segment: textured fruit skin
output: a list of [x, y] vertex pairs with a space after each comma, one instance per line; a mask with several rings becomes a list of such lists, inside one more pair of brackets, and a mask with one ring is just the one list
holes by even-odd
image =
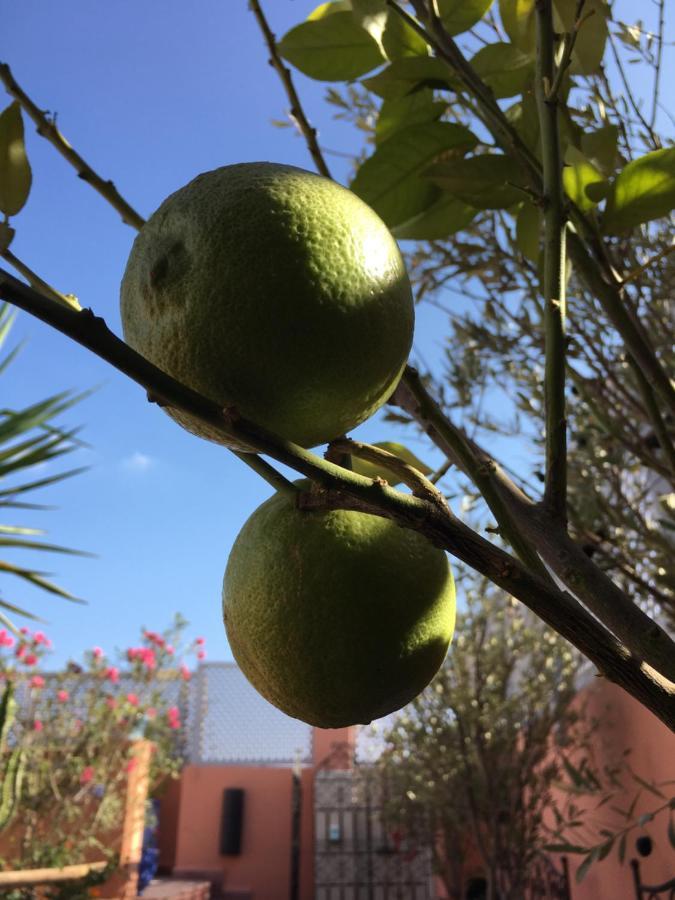
[[[393, 391], [407, 359], [412, 340], [414, 309], [410, 285], [397, 244], [380, 218], [354, 194], [330, 180], [293, 167], [263, 162], [226, 166], [203, 174], [167, 198], [143, 227], [133, 245], [121, 287], [121, 311], [125, 340], [160, 368], [223, 406], [234, 405], [243, 416], [294, 442], [310, 447], [340, 436], [374, 413]], [[220, 441], [196, 422], [173, 411], [174, 417], [192, 431]]]
[[423, 536], [394, 524], [390, 520], [353, 511], [299, 511], [286, 496], [276, 494], [253, 513], [237, 537], [226, 568], [223, 587], [223, 613], [228, 639], [235, 658], [251, 684], [270, 702], [289, 715], [318, 727], [332, 728], [368, 722], [404, 706], [426, 686], [443, 663], [455, 626], [455, 588], [446, 553], [432, 546]]

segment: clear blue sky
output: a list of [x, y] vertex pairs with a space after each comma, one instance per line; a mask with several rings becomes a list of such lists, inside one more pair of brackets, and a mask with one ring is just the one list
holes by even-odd
[[[81, 436], [90, 446], [69, 458], [72, 464], [90, 466], [85, 474], [42, 492], [36, 499], [58, 507], [51, 512], [22, 514], [20, 524], [47, 527], [50, 540], [97, 554], [91, 559], [31, 555], [30, 564], [51, 571], [58, 582], [89, 603], [78, 607], [17, 582], [2, 584], [3, 595], [44, 617], [57, 651], [49, 665], [57, 666], [96, 643], [109, 651], [133, 643], [143, 625], [159, 630], [179, 611], [192, 622], [191, 633], [206, 636], [210, 659], [231, 659], [219, 613], [221, 581], [230, 547], [245, 519], [271, 492], [268, 486], [227, 451], [188, 435], [146, 400], [142, 390], [82, 348], [21, 312], [13, 331], [13, 342], [27, 342], [17, 362], [0, 378], [1, 406], [21, 407], [62, 390], [98, 389], [66, 416], [63, 424], [84, 425]], [[88, 0], [0, 2], [1, 58], [9, 63], [17, 80], [41, 108], [57, 113], [60, 130], [103, 177], [113, 179], [123, 196], [147, 218], [167, 195], [203, 171], [239, 161], [267, 159], [313, 168], [303, 141], [294, 130], [273, 128], [270, 120], [283, 119], [288, 105], [246, 0], [221, 0], [94, 3]], [[27, 144], [35, 181], [27, 206], [12, 222], [17, 232], [12, 250], [58, 290], [75, 293], [119, 334], [118, 287], [135, 233], [27, 123]], [[296, 74], [296, 84], [324, 147], [349, 155], [362, 144], [349, 125], [334, 120], [322, 97], [326, 87]], [[416, 348], [430, 364], [441, 362], [445, 318], [429, 305], [418, 307]], [[319, 0], [270, 0], [264, 6], [278, 36], [305, 17]], [[401, 434], [376, 418], [358, 430], [367, 440], [396, 439]], [[340, 156], [327, 155], [335, 177], [346, 183], [350, 164]], [[14, 560], [29, 563], [27, 553], [15, 554]], [[664, 72], [663, 89], [673, 73]]]
[[[142, 625], [160, 629], [179, 611], [192, 623], [191, 633], [207, 637], [209, 659], [231, 659], [220, 616], [221, 581], [230, 547], [247, 516], [270, 494], [270, 487], [227, 451], [188, 435], [146, 400], [142, 390], [82, 348], [21, 312], [13, 329], [13, 341], [27, 342], [19, 358], [1, 379], [2, 405], [18, 408], [62, 390], [98, 389], [64, 417], [64, 424], [84, 426], [81, 435], [90, 448], [70, 456], [70, 463], [90, 466], [85, 474], [44, 491], [34, 499], [59, 507], [51, 512], [20, 514], [21, 524], [46, 527], [51, 541], [93, 552], [95, 559], [17, 553], [11, 558], [51, 572], [58, 583], [89, 602], [77, 607], [17, 582], [5, 582], [2, 595], [46, 618], [56, 651], [49, 664], [57, 665], [96, 643], [110, 651], [134, 641]], [[56, 4], [25, 0], [19, 5], [0, 4], [3, 36], [0, 57], [9, 63], [16, 79], [41, 108], [57, 112], [60, 130], [102, 176], [113, 179], [123, 196], [146, 218], [167, 195], [203, 171], [239, 161], [266, 159], [313, 168], [302, 139], [291, 129], [275, 129], [269, 121], [284, 118], [287, 102], [246, 2], [139, 2], [93, 3], [82, 0]], [[35, 180], [27, 206], [12, 222], [17, 232], [12, 251], [60, 291], [75, 293], [119, 334], [118, 287], [135, 233], [27, 123], [27, 146]], [[359, 146], [349, 125], [335, 121], [322, 98], [326, 87], [297, 75], [297, 84], [324, 146], [349, 154]], [[287, 0], [266, 5], [270, 22], [279, 37], [311, 11], [315, 0]], [[440, 359], [442, 317], [428, 306], [418, 316], [417, 337], [426, 359]], [[401, 437], [375, 419], [358, 432], [370, 440]], [[349, 163], [341, 157], [328, 156], [335, 177], [346, 183]]]

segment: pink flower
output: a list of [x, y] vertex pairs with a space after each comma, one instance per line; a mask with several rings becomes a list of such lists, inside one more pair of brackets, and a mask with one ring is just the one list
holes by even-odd
[[104, 656], [104, 652], [100, 646], [96, 646], [92, 648], [92, 655], [95, 660], [99, 660]]
[[26, 627], [21, 627], [20, 629], [20, 633], [24, 635], [28, 635], [30, 633], [28, 628]]
[[175, 651], [174, 647], [171, 645], [166, 644], [165, 649], [166, 653], [171, 656], [174, 655]]
[[22, 659], [26, 652], [26, 645], [23, 643], [19, 643], [15, 651], [15, 654], [18, 659]]
[[80, 784], [86, 784], [91, 782], [94, 776], [94, 768], [91, 766], [86, 766], [82, 771], [80, 775]]
[[139, 702], [138, 696], [134, 693], [130, 693], [126, 695], [126, 699], [129, 704], [133, 706], [138, 706]]
[[57, 698], [59, 702], [66, 702], [69, 698], [69, 691], [62, 689], [57, 692]]
[[180, 668], [180, 674], [183, 680], [186, 681], [190, 680], [191, 676], [191, 673], [187, 665], [183, 664]]
[[33, 640], [35, 644], [41, 644], [48, 645], [48, 639], [44, 633], [40, 631], [36, 631], [33, 636]]
[[157, 712], [156, 708], [152, 707], [148, 707], [145, 712], [146, 716], [151, 719], [155, 718], [157, 714]]
[[180, 728], [181, 727], [181, 723], [179, 719], [172, 719], [170, 720], [169, 720], [168, 724], [170, 728], [176, 730]]
[[128, 773], [132, 772], [138, 764], [137, 758], [133, 757], [128, 760], [125, 766], [125, 771]]
[[107, 707], [112, 710], [116, 708], [117, 704], [117, 700], [114, 697], [108, 696], [105, 700]]
[[38, 663], [38, 658], [35, 654], [31, 653], [24, 657], [23, 662], [28, 666], [34, 666]]
[[43, 725], [42, 721], [38, 719], [35, 719], [33, 723], [33, 730], [36, 732], [40, 732], [42, 731], [44, 726]]
[[44, 687], [45, 683], [45, 679], [40, 675], [34, 675], [30, 681], [30, 687], [38, 689]]
[[197, 654], [197, 659], [200, 660], [204, 660], [206, 657], [206, 652], [202, 650], [200, 650]]
[[169, 727], [173, 729], [177, 729], [181, 727], [180, 716], [180, 712], [177, 706], [172, 706], [167, 709], [167, 718]]
[[195, 640], [195, 644], [199, 646], [203, 646], [205, 643], [205, 638], [201, 637], [197, 637]]
[[143, 663], [147, 669], [152, 670], [156, 669], [156, 656], [154, 650], [147, 648], [143, 648], [143, 652], [141, 658]]
[[108, 667], [105, 673], [105, 677], [112, 682], [115, 683], [119, 681], [119, 675], [120, 675], [118, 667]]
[[3, 628], [0, 632], [0, 646], [4, 646], [9, 648], [13, 647], [15, 643], [15, 639]]

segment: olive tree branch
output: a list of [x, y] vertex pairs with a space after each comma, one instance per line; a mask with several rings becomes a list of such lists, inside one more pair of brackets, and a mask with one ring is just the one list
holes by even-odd
[[112, 181], [107, 181], [97, 174], [72, 147], [59, 130], [54, 121], [50, 121], [46, 113], [41, 110], [22, 89], [15, 80], [8, 65], [0, 62], [0, 78], [8, 93], [15, 98], [37, 126], [37, 133], [50, 142], [56, 149], [75, 169], [79, 178], [88, 183], [106, 199], [119, 213], [125, 223], [137, 229], [142, 227], [144, 220], [120, 195]]
[[[675, 682], [675, 644], [666, 632], [624, 593], [583, 551], [568, 534], [565, 523], [551, 516], [546, 507], [529, 499], [508, 477], [491, 456], [448, 419], [424, 386], [417, 372], [408, 366], [395, 395], [395, 401], [416, 419], [439, 449], [449, 457], [472, 479], [500, 524], [500, 531], [509, 543], [513, 537], [519, 543], [511, 545], [517, 554], [525, 553], [527, 558], [521, 559], [539, 578], [550, 579], [550, 575], [544, 564], [612, 631], [635, 656], [646, 661], [666, 677]], [[506, 524], [507, 530], [503, 531], [502, 522]]]
[[275, 36], [271, 30], [258, 0], [249, 0], [249, 6], [257, 21], [264, 37], [270, 56], [269, 62], [277, 72], [281, 80], [290, 103], [290, 115], [296, 123], [304, 138], [311, 156], [318, 171], [327, 178], [331, 178], [331, 175], [318, 144], [316, 129], [310, 125], [295, 89], [290, 71], [284, 64], [277, 50]]
[[303, 508], [349, 508], [394, 519], [399, 524], [424, 534], [432, 543], [447, 550], [525, 604], [589, 658], [605, 676], [619, 684], [651, 710], [671, 728], [675, 729], [675, 685], [634, 655], [570, 595], [528, 571], [520, 562], [477, 534], [461, 522], [447, 509], [423, 499], [396, 491], [377, 479], [370, 479], [339, 467], [299, 446], [276, 436], [192, 390], [164, 373], [114, 335], [102, 319], [88, 310], [78, 312], [53, 302], [0, 268], [0, 296], [30, 313], [92, 351], [143, 387], [150, 395], [169, 407], [183, 410], [219, 432], [227, 439], [241, 446], [250, 446], [314, 480], [319, 489], [298, 494], [296, 502]]
[[544, 238], [544, 269], [541, 287], [544, 301], [545, 370], [546, 468], [544, 502], [554, 517], [566, 522], [567, 464], [567, 453], [565, 397], [565, 272], [566, 216], [563, 203], [562, 164], [559, 135], [557, 90], [555, 86], [555, 54], [552, 0], [538, 0], [535, 4], [537, 32], [535, 92], [540, 128], [542, 161]]
[[662, 60], [664, 40], [665, 18], [665, 0], [658, 0], [659, 12], [658, 32], [656, 37], [657, 43], [657, 54], [654, 73], [654, 82], [652, 102], [652, 108], [650, 120], [650, 129], [654, 129], [657, 115], [661, 73], [662, 69]]

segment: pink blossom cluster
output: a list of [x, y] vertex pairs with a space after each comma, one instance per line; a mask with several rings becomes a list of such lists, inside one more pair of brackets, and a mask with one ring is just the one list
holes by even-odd
[[138, 661], [142, 663], [148, 670], [152, 671], [157, 668], [157, 659], [155, 649], [148, 647], [132, 647], [127, 650], [127, 657], [128, 661], [133, 662]]

